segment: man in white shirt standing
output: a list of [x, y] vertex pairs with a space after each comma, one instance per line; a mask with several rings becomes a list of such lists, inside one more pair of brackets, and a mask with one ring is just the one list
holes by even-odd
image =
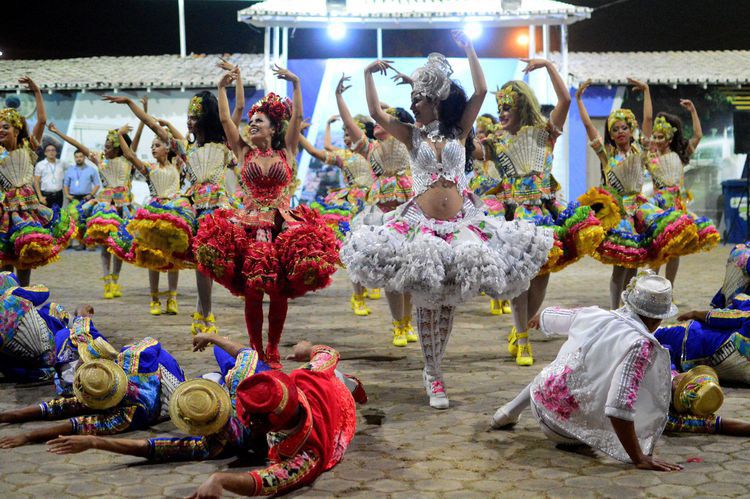
[[666, 471], [680, 470], [681, 466], [658, 460], [652, 456], [655, 445], [665, 428], [671, 397], [670, 353], [652, 335], [663, 319], [675, 315], [678, 309], [672, 304], [672, 287], [667, 279], [646, 271], [632, 280], [622, 295], [624, 307], [610, 311], [595, 307], [588, 307], [571, 310], [553, 307], [546, 309], [530, 321], [529, 327], [540, 327], [545, 334], [567, 335], [568, 339], [562, 346], [557, 356], [515, 399], [499, 409], [493, 417], [492, 426], [497, 429], [516, 423], [522, 411], [528, 407], [545, 435], [554, 442], [564, 445], [585, 444], [618, 460], [632, 463], [639, 469]]
[[40, 202], [50, 208], [54, 205], [61, 207], [63, 203], [63, 181], [67, 164], [58, 159], [58, 150], [55, 144], [50, 143], [45, 146], [44, 153], [46, 158], [36, 164], [34, 172], [34, 187]]

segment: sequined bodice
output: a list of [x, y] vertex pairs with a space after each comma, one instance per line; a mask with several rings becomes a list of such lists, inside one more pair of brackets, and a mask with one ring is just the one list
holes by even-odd
[[110, 159], [104, 158], [100, 161], [98, 169], [104, 188], [113, 188], [126, 186], [130, 185], [132, 169], [131, 163], [124, 156], [120, 156]]
[[245, 157], [241, 172], [239, 178], [240, 184], [244, 194], [249, 198], [257, 202], [276, 200], [284, 194], [285, 189], [290, 183], [292, 179], [292, 170], [288, 164], [285, 152], [282, 150], [276, 151], [278, 155], [278, 159], [264, 172], [261, 166], [255, 159], [258, 151], [250, 149]]
[[229, 150], [224, 144], [214, 143], [207, 143], [202, 146], [189, 150], [185, 162], [186, 173], [194, 184], [207, 183], [205, 182], [218, 184], [223, 182], [224, 170], [231, 160], [231, 155]]
[[33, 179], [35, 154], [25, 147], [20, 147], [12, 151], [8, 151], [4, 148], [0, 146], [0, 184], [4, 190], [22, 187], [31, 184]]
[[663, 155], [650, 155], [648, 162], [649, 169], [653, 177], [654, 184], [658, 188], [663, 188], [675, 186], [679, 186], [682, 182], [683, 172], [683, 163], [679, 156], [676, 152], [672, 151]]
[[165, 198], [171, 198], [177, 195], [180, 189], [180, 174], [178, 169], [172, 164], [168, 164], [163, 166], [155, 165], [150, 165], [148, 171], [148, 182], [152, 197]]
[[369, 155], [370, 164], [373, 172], [376, 176], [386, 176], [407, 175], [410, 163], [409, 152], [406, 146], [393, 137], [386, 139], [377, 141]]
[[441, 178], [445, 179], [456, 184], [458, 190], [462, 192], [469, 188], [465, 174], [465, 147], [458, 139], [444, 139], [444, 144], [441, 156], [441, 162], [438, 161], [434, 148], [423, 135], [420, 129], [414, 128], [412, 133], [411, 170], [415, 197], [426, 191], [430, 186]]

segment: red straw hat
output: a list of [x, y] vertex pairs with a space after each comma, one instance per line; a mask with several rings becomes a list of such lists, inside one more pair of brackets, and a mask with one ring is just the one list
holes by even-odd
[[236, 406], [238, 418], [248, 426], [253, 416], [266, 415], [273, 429], [282, 429], [292, 419], [298, 409], [298, 400], [297, 387], [289, 376], [279, 371], [267, 371], [248, 377], [239, 384], [236, 394], [237, 400]]

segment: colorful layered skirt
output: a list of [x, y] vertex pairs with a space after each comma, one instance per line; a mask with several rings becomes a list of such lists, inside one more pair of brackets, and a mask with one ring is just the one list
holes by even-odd
[[195, 267], [191, 248], [196, 225], [195, 211], [187, 198], [180, 196], [173, 199], [163, 198], [154, 198], [145, 206], [137, 210], [134, 216], [121, 226], [117, 232], [111, 235], [108, 242], [110, 251], [123, 260], [134, 265], [158, 271], [177, 270]]
[[193, 242], [193, 249], [199, 270], [227, 288], [235, 295], [242, 296], [259, 292], [295, 298], [328, 285], [337, 268], [340, 243], [333, 231], [316, 212], [306, 206], [300, 206], [288, 213], [288, 219], [283, 218], [278, 210], [259, 212], [244, 210], [219, 209], [201, 218], [198, 230]]
[[411, 294], [419, 306], [434, 306], [442, 304], [457, 304], [483, 292], [495, 298], [510, 299], [528, 289], [531, 279], [536, 276], [546, 262], [555, 240], [552, 232], [524, 221], [509, 222], [485, 215], [480, 200], [472, 195], [465, 195], [462, 210], [449, 220], [438, 220], [427, 217], [414, 200], [399, 207], [380, 225], [363, 225], [350, 233], [341, 251], [342, 262], [347, 266], [351, 280], [364, 286]]
[[29, 269], [39, 267], [55, 261], [66, 247], [76, 231], [75, 223], [71, 219], [67, 211], [48, 208], [40, 204], [30, 185], [0, 193], [0, 261], [2, 265], [12, 266], [19, 269]]
[[368, 188], [353, 187], [347, 187], [331, 191], [325, 198], [320, 198], [310, 204], [310, 207], [320, 214], [323, 219], [334, 231], [339, 239], [343, 240], [346, 234], [350, 231], [352, 218], [364, 208], [367, 196]]
[[605, 239], [598, 247], [594, 256], [603, 263], [630, 268], [635, 268], [645, 265], [658, 266], [673, 258], [691, 253], [698, 240], [697, 227], [686, 214], [673, 208], [664, 210], [650, 202], [641, 194], [621, 196], [604, 187], [592, 188], [578, 199], [582, 205], [591, 207], [607, 232]]
[[696, 226], [698, 231], [698, 240], [693, 252], [702, 251], [709, 251], [720, 242], [720, 235], [717, 229], [710, 219], [706, 217], [700, 217], [688, 210], [687, 205], [692, 198], [689, 192], [681, 189], [677, 186], [673, 186], [662, 189], [655, 189], [651, 202], [664, 210], [672, 208], [687, 214]]

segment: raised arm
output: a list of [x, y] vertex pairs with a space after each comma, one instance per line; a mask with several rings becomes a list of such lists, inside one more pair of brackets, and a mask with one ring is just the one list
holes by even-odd
[[64, 134], [56, 127], [54, 123], [49, 123], [48, 128], [51, 132], [59, 136], [63, 140], [68, 143], [75, 148], [80, 150], [84, 155], [98, 166], [99, 164], [99, 158], [95, 155], [93, 155], [91, 150], [76, 140]]
[[222, 349], [234, 358], [236, 358], [240, 351], [248, 347], [235, 342], [226, 337], [219, 336], [215, 334], [210, 334], [202, 333], [193, 337], [193, 351], [202, 351], [210, 344], [214, 344]]
[[582, 83], [576, 91], [576, 98], [580, 116], [586, 130], [589, 141], [593, 144], [598, 145], [594, 149], [598, 156], [601, 164], [607, 164], [608, 159], [604, 150], [600, 145], [604, 143], [601, 136], [592, 121], [583, 102], [582, 97], [587, 88], [592, 84], [590, 79]]
[[342, 76], [337, 85], [335, 93], [339, 114], [346, 129], [353, 143], [361, 141], [364, 135], [363, 131], [359, 128], [351, 114], [345, 101], [342, 94], [352, 86], [346, 84], [351, 78], [342, 73]]
[[218, 84], [218, 103], [219, 117], [229, 145], [236, 157], [240, 158], [244, 157], [243, 148], [247, 146], [241, 137], [238, 127], [234, 122], [230, 114], [226, 87], [236, 79], [238, 73], [234, 70], [223, 72]]
[[[130, 146], [133, 152], [137, 152], [141, 137], [144, 126], [143, 121], [139, 120], [139, 121], [134, 138], [133, 138]], [[148, 97], [144, 95], [140, 100], [143, 106], [144, 113], [148, 113]]]
[[643, 108], [643, 122], [641, 128], [644, 137], [650, 137], [652, 132], [653, 124], [653, 109], [649, 86], [647, 84], [632, 78], [628, 78], [628, 83], [634, 85], [634, 90], [643, 92], [644, 101]]
[[464, 141], [472, 130], [474, 122], [478, 116], [488, 90], [483, 71], [473, 45], [467, 35], [462, 31], [452, 31], [452, 36], [457, 45], [461, 48], [465, 50], [469, 65], [474, 87], [474, 92], [469, 100], [461, 118], [460, 124], [462, 132], [459, 139]]
[[300, 81], [299, 77], [287, 69], [275, 65], [273, 69], [275, 76], [280, 79], [291, 82], [293, 86], [292, 113], [286, 133], [285, 140], [286, 147], [292, 156], [296, 156], [298, 151], [299, 136], [302, 129], [303, 115], [303, 104]]
[[169, 136], [165, 130], [161, 127], [156, 119], [152, 116], [147, 114], [144, 110], [139, 107], [129, 98], [121, 96], [106, 96], [106, 95], [101, 98], [110, 103], [124, 104], [128, 105], [130, 109], [136, 117], [152, 130], [165, 144], [169, 144]]
[[331, 164], [329, 160], [333, 154], [333, 153], [316, 148], [304, 135], [300, 134], [299, 139], [299, 145], [309, 154], [320, 161], [327, 164]]
[[[366, 95], [369, 113], [374, 120], [398, 140], [406, 145], [409, 150], [411, 150], [412, 139], [411, 141], [412, 126], [401, 122], [398, 118], [387, 114], [381, 106], [374, 81], [373, 74], [377, 72], [386, 75], [392, 61], [378, 60], [367, 66], [364, 72]], [[470, 128], [473, 122], [473, 118], [469, 124]]]
[[148, 171], [146, 166], [136, 155], [133, 149], [127, 143], [123, 137], [133, 129], [129, 125], [125, 125], [118, 129], [118, 133], [120, 144], [120, 148], [124, 157], [144, 176], [148, 176]]
[[324, 138], [324, 149], [327, 151], [335, 151], [335, 147], [332, 145], [331, 134], [331, 127], [332, 123], [333, 123], [339, 119], [339, 115], [333, 115], [327, 120], [325, 129]]
[[181, 133], [172, 123], [166, 120], [157, 117], [157, 121], [160, 127], [166, 127], [169, 131], [171, 133], [172, 137], [179, 141], [184, 141], [185, 137]]
[[32, 146], [36, 148], [41, 142], [47, 120], [46, 111], [41, 92], [37, 84], [28, 76], [24, 76], [17, 81], [25, 86], [26, 84], [28, 90], [34, 93], [36, 108], [37, 121], [31, 133], [31, 138], [33, 139]]
[[688, 143], [688, 153], [692, 155], [697, 148], [703, 135], [702, 132], [701, 122], [696, 109], [692, 101], [687, 99], [680, 99], [680, 105], [689, 111], [691, 115], [693, 134]]
[[220, 61], [216, 66], [226, 71], [234, 73], [236, 78], [235, 81], [235, 106], [232, 115], [232, 120], [238, 128], [241, 122], [242, 116], [244, 110], [245, 104], [244, 86], [242, 81], [240, 67], [231, 63], [220, 57]]
[[524, 71], [526, 74], [538, 68], [545, 67], [550, 77], [557, 98], [557, 102], [550, 115], [550, 121], [555, 128], [562, 130], [566, 121], [571, 101], [570, 94], [563, 79], [552, 62], [544, 59], [520, 59], [528, 64]]

